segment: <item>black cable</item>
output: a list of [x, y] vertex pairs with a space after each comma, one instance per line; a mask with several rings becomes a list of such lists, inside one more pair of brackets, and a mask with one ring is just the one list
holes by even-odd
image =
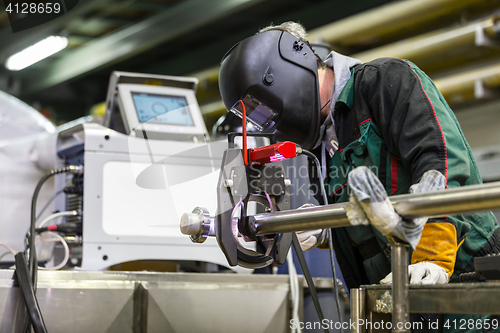
[[39, 193], [44, 183], [50, 178], [55, 175], [68, 172], [73, 173], [83, 173], [83, 167], [70, 165], [59, 169], [52, 170], [46, 173], [39, 181], [36, 187], [32, 198], [31, 209], [30, 225], [29, 236], [28, 241], [29, 239], [29, 256], [28, 267], [31, 278], [34, 291], [36, 292], [37, 278], [37, 270], [38, 266], [36, 253], [35, 240], [36, 216], [36, 205]]
[[[324, 316], [321, 307], [312, 278], [311, 274], [309, 270], [299, 242], [296, 233], [292, 233], [292, 241], [298, 260], [303, 272], [305, 278], [309, 287], [310, 293], [317, 313], [321, 324], [323, 324], [324, 320]], [[328, 327], [323, 327], [324, 333], [329, 333]]]
[[39, 181], [36, 187], [32, 198], [31, 209], [31, 214], [29, 236], [29, 256], [28, 267], [31, 278], [31, 282], [33, 286], [34, 291], [36, 291], [37, 279], [37, 262], [35, 242], [36, 213], [36, 205], [39, 193], [44, 183], [50, 178], [56, 174], [55, 170], [51, 170], [42, 177]]
[[20, 252], [15, 255], [16, 270], [15, 270], [21, 292], [22, 295], [35, 333], [48, 333], [36, 298], [35, 293], [30, 277], [24, 253]]
[[[37, 222], [45, 211], [50, 205], [60, 194], [64, 192], [64, 189], [62, 189], [57, 192], [47, 203], [38, 214], [36, 218], [36, 222]], [[28, 229], [25, 236], [24, 243], [24, 251], [25, 257], [28, 257], [28, 251], [30, 235], [30, 228], [28, 228]]]
[[[343, 323], [343, 314], [340, 302], [340, 296], [338, 291], [337, 280], [337, 275], [335, 263], [335, 255], [333, 247], [333, 237], [331, 228], [327, 228], [327, 235], [329, 239], [329, 243], [330, 259], [332, 268], [333, 282], [333, 291], [336, 302], [338, 316], [340, 323]], [[319, 181], [322, 194], [323, 201], [323, 205], [328, 205], [328, 201], [324, 185], [322, 172], [319, 160], [313, 153], [307, 150], [302, 149], [302, 154], [304, 154], [314, 161], [317, 168]], [[343, 333], [343, 325], [340, 325], [340, 332]]]
[[60, 233], [81, 235], [83, 230], [82, 227], [83, 227], [82, 222], [67, 222], [65, 223], [43, 227], [35, 229], [36, 234], [37, 233], [42, 233], [48, 231], [54, 231]]

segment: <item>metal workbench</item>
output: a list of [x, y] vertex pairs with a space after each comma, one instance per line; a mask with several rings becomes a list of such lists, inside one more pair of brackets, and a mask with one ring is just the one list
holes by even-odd
[[[484, 282], [482, 283], [455, 283], [443, 285], [410, 285], [409, 290], [409, 309], [411, 313], [461, 314], [481, 314], [500, 315], [500, 282]], [[366, 285], [351, 290], [351, 322], [356, 323], [363, 323], [363, 325], [355, 325], [354, 333], [369, 333], [375, 331], [388, 331], [386, 324], [384, 329], [380, 323], [390, 321], [389, 315], [392, 311], [392, 302], [391, 287], [382, 285]]]
[[[277, 332], [289, 332], [290, 308], [289, 276], [226, 274], [150, 273], [66, 271], [39, 271], [37, 297], [49, 333], [110, 332], [124, 333], [167, 332], [215, 332], [219, 333], [250, 332], [272, 333]], [[0, 333], [20, 332], [24, 317], [24, 303], [16, 283], [13, 270], [0, 270]], [[303, 279], [299, 279], [301, 296]]]

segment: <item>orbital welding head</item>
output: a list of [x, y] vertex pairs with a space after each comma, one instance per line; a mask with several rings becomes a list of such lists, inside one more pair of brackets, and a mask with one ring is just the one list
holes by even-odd
[[247, 119], [258, 129], [264, 132], [275, 133], [278, 141], [293, 141], [305, 149], [312, 149], [318, 139], [320, 119], [320, 108], [316, 58], [314, 53], [308, 44], [287, 32], [275, 30], [271, 30], [250, 37], [238, 43], [229, 50], [222, 60], [219, 76], [219, 87], [223, 101], [227, 109], [237, 114], [242, 114], [241, 100], [245, 106]]

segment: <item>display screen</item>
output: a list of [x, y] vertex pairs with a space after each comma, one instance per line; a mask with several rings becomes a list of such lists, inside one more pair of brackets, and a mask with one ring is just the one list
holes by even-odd
[[176, 96], [156, 94], [132, 92], [132, 96], [138, 117], [140, 123], [154, 123], [174, 125], [194, 126], [186, 98], [183, 96]]

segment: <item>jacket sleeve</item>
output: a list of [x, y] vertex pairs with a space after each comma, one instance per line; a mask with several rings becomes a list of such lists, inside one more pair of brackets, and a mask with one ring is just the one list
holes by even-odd
[[[395, 59], [382, 59], [370, 66], [365, 66], [361, 72], [356, 73], [355, 87], [362, 97], [353, 103], [367, 103], [358, 106], [369, 111], [369, 115], [378, 126], [388, 150], [392, 155], [400, 159], [405, 169], [410, 171], [412, 184], [417, 183], [425, 172], [432, 169], [440, 171], [446, 177], [448, 186], [452, 187], [464, 185], [470, 175], [468, 148], [457, 121], [448, 105], [431, 80], [415, 66], [408, 62]], [[424, 262], [432, 262], [444, 268], [451, 278], [454, 267], [459, 244], [456, 225], [446, 218], [430, 220], [424, 228], [420, 243], [412, 254], [411, 263]]]
[[[446, 102], [433, 83], [424, 73], [410, 63], [399, 59], [384, 58], [363, 66], [361, 70], [356, 73], [355, 85], [356, 95], [361, 97], [354, 100], [355, 107], [360, 103], [366, 105], [358, 105], [359, 109], [367, 110], [368, 114], [363, 116], [372, 118], [381, 130], [381, 135], [390, 153], [400, 159], [405, 169], [410, 172], [413, 184], [417, 183], [425, 172], [432, 169], [440, 171], [447, 179], [448, 187], [463, 186], [470, 175], [469, 159], [467, 155], [467, 148], [457, 121]], [[455, 169], [450, 173], [451, 165]]]

